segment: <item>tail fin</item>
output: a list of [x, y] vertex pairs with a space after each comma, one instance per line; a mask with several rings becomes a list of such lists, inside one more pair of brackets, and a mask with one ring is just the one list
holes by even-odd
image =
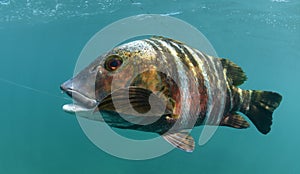
[[271, 130], [272, 120], [272, 115], [274, 111], [279, 105], [283, 97], [279, 94], [274, 92], [263, 91], [253, 90], [245, 90], [244, 92], [243, 90], [244, 101], [240, 110], [243, 113], [248, 116], [248, 117], [253, 123], [256, 127], [261, 133], [266, 134]]

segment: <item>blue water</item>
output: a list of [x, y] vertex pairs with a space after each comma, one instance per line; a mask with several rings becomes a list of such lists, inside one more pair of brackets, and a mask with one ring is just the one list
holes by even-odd
[[[193, 0], [188, 1], [180, 0], [151, 1], [143, 0], [102, 0], [70, 1], [66, 2], [58, 0], [46, 1], [39, 0], [33, 1], [29, 0], [25, 1], [0, 0], [0, 81], [1, 106], [0, 127], [0, 174], [20, 173], [24, 174], [55, 173], [108, 173], [116, 174], [155, 173], [194, 173], [209, 174], [213, 173], [276, 174], [297, 174], [300, 170], [299, 106], [300, 40], [300, 0], [257, 0], [249, 1], [229, 0], [207, 0], [203, 1]], [[196, 146], [196, 150], [192, 153], [186, 153], [176, 149], [161, 157], [144, 161], [132, 161], [116, 158], [104, 152], [91, 143], [81, 129], [75, 117], [62, 111], [61, 106], [68, 102], [60, 92], [59, 85], [64, 81], [72, 76], [76, 61], [82, 49], [91, 36], [107, 25], [121, 18], [144, 13], [151, 13], [169, 15], [186, 21], [198, 28], [211, 42], [219, 56], [229, 58], [242, 67], [247, 74], [248, 80], [242, 87], [246, 89], [258, 89], [279, 91], [283, 96], [283, 100], [279, 108], [275, 112], [271, 133], [266, 136], [260, 134], [252, 124], [249, 129], [239, 130], [228, 128], [219, 128], [211, 140], [204, 146]], [[44, 92], [39, 92], [7, 82], [3, 78]], [[193, 133], [195, 137], [199, 136], [201, 128], [196, 128]]]

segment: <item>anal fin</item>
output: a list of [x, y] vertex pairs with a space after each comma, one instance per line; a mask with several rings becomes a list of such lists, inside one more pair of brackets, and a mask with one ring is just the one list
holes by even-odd
[[222, 126], [226, 126], [235, 128], [239, 129], [248, 128], [250, 125], [242, 116], [236, 113], [230, 113], [223, 117], [223, 118], [220, 124]]
[[168, 132], [162, 135], [162, 137], [172, 145], [177, 148], [178, 148], [187, 152], [192, 152], [194, 150], [195, 146], [195, 142], [192, 136], [190, 136], [188, 131], [186, 130], [181, 130], [183, 131], [172, 133], [168, 133]]

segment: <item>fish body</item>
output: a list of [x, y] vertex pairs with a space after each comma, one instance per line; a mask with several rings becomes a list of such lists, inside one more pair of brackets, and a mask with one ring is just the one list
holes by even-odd
[[[249, 127], [249, 124], [240, 113], [247, 116], [261, 133], [266, 134], [270, 131], [273, 111], [279, 106], [282, 98], [279, 93], [254, 90], [243, 90], [238, 87], [246, 80], [246, 76], [242, 69], [228, 59], [216, 58], [205, 54], [179, 41], [163, 37], [156, 37], [130, 42], [116, 47], [98, 58], [73, 78], [62, 84], [60, 88], [75, 100], [76, 104], [66, 104], [63, 109], [68, 112], [87, 112], [92, 113], [99, 112], [103, 115], [97, 121], [104, 121], [112, 127], [158, 133], [174, 146], [189, 152], [194, 150], [194, 140], [189, 134], [188, 130], [203, 124], [226, 126], [240, 129]], [[96, 120], [92, 115], [85, 118]]]

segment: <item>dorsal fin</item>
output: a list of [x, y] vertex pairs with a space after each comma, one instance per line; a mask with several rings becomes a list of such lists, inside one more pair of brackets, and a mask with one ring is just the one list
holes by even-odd
[[238, 86], [244, 83], [247, 79], [247, 78], [244, 72], [241, 67], [240, 67], [231, 61], [230, 60], [221, 58], [221, 62], [224, 69], [226, 69], [226, 75], [231, 81], [233, 86]]

